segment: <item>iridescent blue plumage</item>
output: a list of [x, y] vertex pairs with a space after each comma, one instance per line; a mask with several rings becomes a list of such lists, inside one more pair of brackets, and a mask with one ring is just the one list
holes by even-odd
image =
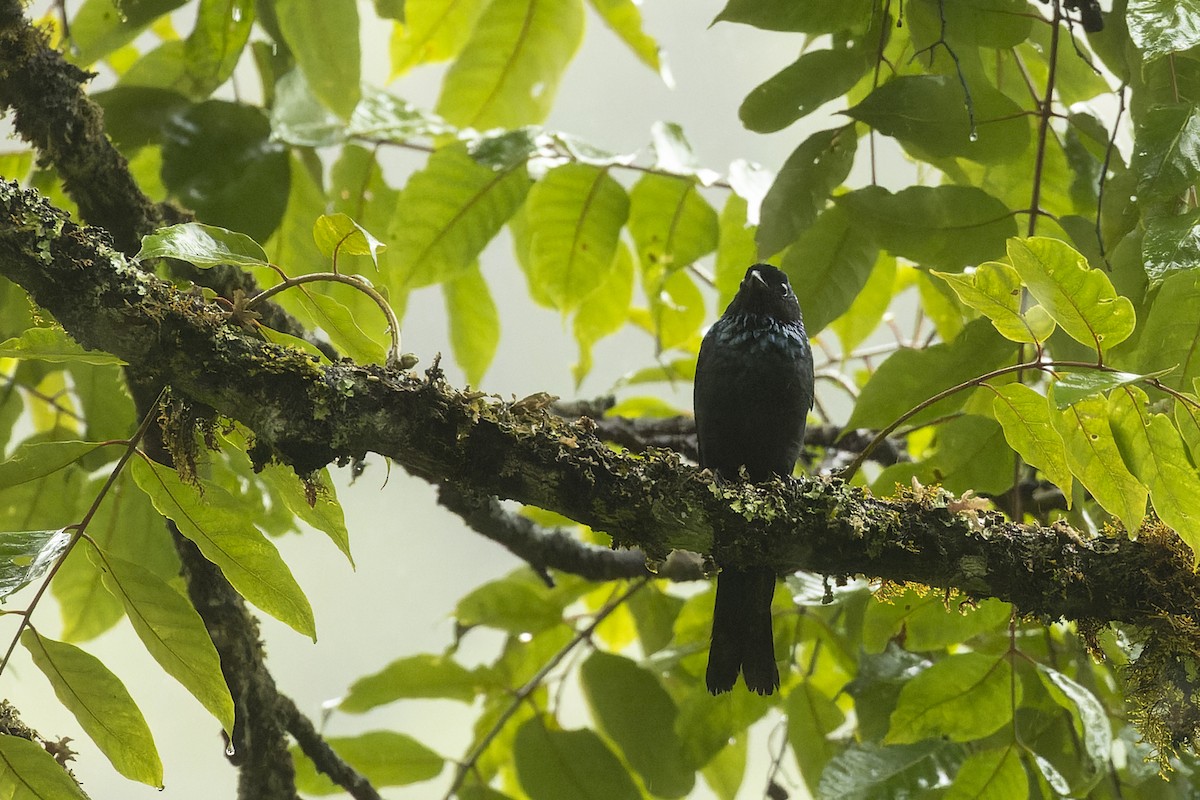
[[[694, 402], [701, 466], [709, 468], [723, 480], [738, 480], [743, 468], [749, 481], [762, 482], [776, 476], [790, 476], [802, 446], [807, 416], [813, 401], [813, 360], [798, 303], [783, 271], [759, 263], [748, 270], [734, 299], [703, 340], [697, 364]], [[713, 694], [730, 690], [741, 672], [749, 689], [768, 695], [780, 684], [774, 657], [770, 606], [775, 584], [775, 572], [769, 567], [724, 568], [719, 575], [706, 685]]]

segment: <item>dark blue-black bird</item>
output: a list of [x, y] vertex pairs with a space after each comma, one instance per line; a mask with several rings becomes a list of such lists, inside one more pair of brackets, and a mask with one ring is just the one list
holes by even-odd
[[[769, 265], [757, 264], [749, 268], [733, 301], [704, 337], [699, 353], [694, 385], [694, 407], [701, 466], [712, 470], [720, 481], [739, 481], [742, 469], [751, 483], [791, 476], [803, 442], [807, 416], [813, 402], [814, 380], [812, 355], [799, 305], [785, 273]], [[776, 577], [773, 569], [766, 567], [725, 567], [719, 572], [706, 681], [711, 694], [731, 691], [740, 671], [749, 690], [770, 695], [779, 685], [779, 674], [774, 658], [771, 606]]]

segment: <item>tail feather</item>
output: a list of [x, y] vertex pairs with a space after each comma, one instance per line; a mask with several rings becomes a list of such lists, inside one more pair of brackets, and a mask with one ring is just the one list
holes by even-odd
[[709, 691], [714, 694], [730, 691], [741, 673], [749, 689], [761, 695], [771, 694], [779, 685], [779, 674], [774, 658], [771, 606], [775, 585], [775, 574], [770, 568], [754, 567], [745, 569], [724, 568], [718, 576], [712, 634], [706, 680]]

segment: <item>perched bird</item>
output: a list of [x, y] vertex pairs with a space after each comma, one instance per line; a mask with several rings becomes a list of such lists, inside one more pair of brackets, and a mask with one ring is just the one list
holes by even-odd
[[[721, 481], [739, 480], [742, 468], [750, 482], [764, 482], [776, 476], [790, 477], [802, 446], [807, 415], [812, 406], [814, 386], [813, 359], [799, 305], [785, 273], [768, 264], [750, 266], [733, 301], [705, 336], [700, 349], [694, 384], [694, 407], [701, 466], [712, 470]], [[771, 604], [776, 578], [773, 569], [764, 567], [725, 567], [719, 572], [706, 681], [711, 694], [731, 691], [740, 671], [749, 690], [770, 695], [780, 684], [774, 657]]]

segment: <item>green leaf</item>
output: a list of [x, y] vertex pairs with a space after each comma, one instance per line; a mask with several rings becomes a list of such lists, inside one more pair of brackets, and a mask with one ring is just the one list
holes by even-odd
[[249, 601], [299, 632], [315, 639], [315, 623], [310, 605], [278, 551], [238, 508], [236, 501], [220, 487], [201, 481], [203, 495], [197, 488], [183, 484], [173, 469], [136, 459], [129, 465], [135, 482], [149, 497], [160, 513], [174, 521], [182, 534], [195, 543], [205, 557], [219, 567], [235, 589]]
[[254, 3], [250, 0], [201, 0], [197, 12], [196, 25], [186, 41], [184, 64], [192, 85], [200, 99], [210, 94], [231, 76], [247, 43], [255, 18]]
[[660, 74], [669, 87], [673, 84], [670, 74], [660, 59], [660, 49], [656, 41], [643, 31], [643, 22], [638, 3], [633, 0], [588, 0], [594, 11], [603, 19], [606, 24], [643, 63]]
[[815, 221], [835, 189], [846, 179], [853, 164], [857, 145], [857, 138], [853, 127], [846, 126], [813, 133], [788, 157], [762, 203], [760, 224], [757, 234], [758, 254], [764, 258], [775, 254], [790, 244]]
[[[1088, 490], [1103, 509], [1121, 520], [1127, 531], [1136, 531], [1145, 514], [1148, 491], [1129, 471], [1124, 462], [1109, 425], [1108, 401], [1100, 396], [1093, 396], [1072, 405], [1063, 411], [1051, 410], [1051, 418], [1055, 428], [1063, 438], [1066, 448], [1067, 461], [1072, 473]], [[1053, 402], [1054, 390], [1052, 385], [1049, 396]]]
[[853, 218], [843, 207], [835, 206], [826, 210], [799, 237], [783, 258], [781, 268], [787, 273], [796, 292], [809, 334], [815, 335], [848, 310], [865, 285], [877, 261], [879, 250], [869, 231], [855, 224]]
[[[375, 787], [400, 786], [431, 780], [441, 773], [445, 764], [445, 759], [418, 741], [404, 734], [391, 731], [372, 731], [349, 737], [329, 737], [325, 740], [341, 758]], [[325, 775], [319, 772], [297, 745], [291, 748], [296, 768], [296, 789], [306, 794], [323, 795], [337, 794], [345, 791], [343, 787], [336, 785]]]
[[748, 266], [759, 260], [755, 240], [756, 228], [748, 222], [749, 205], [746, 199], [731, 193], [720, 213], [718, 246], [715, 257], [714, 280], [718, 292], [717, 309], [724, 309], [736, 293]]
[[851, 352], [860, 345], [876, 330], [883, 319], [894, 296], [899, 290], [896, 258], [887, 253], [880, 252], [867, 280], [847, 310], [828, 327], [839, 337], [843, 352]]
[[355, 681], [337, 706], [340, 710], [351, 713], [361, 713], [401, 699], [426, 698], [444, 698], [469, 703], [474, 700], [480, 682], [473, 672], [465, 668], [448, 656], [420, 654], [395, 660], [378, 672]]
[[203, 621], [190, 602], [156, 575], [140, 565], [111, 555], [104, 555], [89, 543], [87, 552], [94, 566], [102, 572], [105, 586], [123, 605], [134, 630], [152, 656], [166, 672], [177, 680], [220, 722], [227, 733], [233, 733], [234, 704], [221, 669], [221, 662]]
[[743, 735], [736, 738], [729, 744], [718, 752], [701, 770], [705, 782], [716, 795], [719, 800], [735, 800], [745, 777], [748, 747], [747, 743], [748, 737]]
[[0, 793], [8, 800], [87, 800], [78, 785], [69, 775], [65, 767], [59, 764], [42, 745], [16, 735], [1, 735], [0, 740]]
[[78, 441], [33, 441], [20, 444], [8, 459], [0, 463], [0, 490], [41, 478], [66, 467], [101, 447], [101, 443]]
[[85, 0], [70, 22], [71, 41], [73, 48], [72, 62], [84, 66], [91, 64], [135, 39], [141, 31], [156, 19], [185, 4], [186, 0], [126, 0], [118, 6], [111, 0]]
[[[134, 561], [166, 582], [178, 577], [180, 570], [179, 559], [163, 518], [125, 472], [113, 486], [88, 525], [88, 538], [106, 552], [128, 561]], [[124, 605], [103, 586], [101, 573], [93, 567], [84, 548], [74, 548], [56, 574], [50, 588], [58, 601], [63, 624], [61, 639], [76, 643], [94, 638], [114, 626], [124, 615]], [[82, 493], [90, 502], [100, 491], [107, 476], [96, 476], [84, 488]]]
[[867, 124], [880, 133], [896, 138], [910, 152], [922, 158], [962, 157], [976, 162], [992, 164], [1012, 161], [1024, 152], [1032, 139], [1032, 123], [1017, 104], [1002, 93], [985, 84], [971, 86], [975, 126], [973, 131], [964, 88], [953, 75], [908, 75], [894, 78], [878, 87], [857, 105], [844, 112], [852, 118]]
[[1157, 515], [1178, 534], [1194, 553], [1200, 553], [1200, 477], [1191, 463], [1181, 435], [1169, 417], [1149, 411], [1147, 394], [1135, 386], [1127, 386], [1122, 390], [1113, 392], [1109, 400], [1109, 413], [1112, 432], [1125, 463], [1136, 478], [1149, 489], [1150, 498]]
[[451, 344], [456, 362], [462, 367], [468, 384], [479, 386], [495, 354], [500, 338], [500, 325], [498, 312], [490, 291], [479, 267], [475, 266], [467, 272], [443, 284], [447, 316], [449, 321]]
[[533, 718], [524, 723], [517, 732], [513, 747], [513, 757], [520, 784], [531, 800], [559, 800], [570, 797], [576, 800], [641, 800], [642, 795], [619, 760], [594, 732], [586, 729], [569, 731], [548, 729], [540, 718]]
[[1046, 478], [1062, 490], [1070, 508], [1073, 482], [1062, 437], [1055, 429], [1047, 399], [1032, 388], [1020, 383], [1010, 383], [996, 388], [997, 396], [993, 401], [993, 412], [1003, 428], [1005, 437], [1014, 450], [1029, 464], [1042, 471]]
[[228, 264], [244, 267], [268, 266], [269, 260], [263, 248], [249, 236], [220, 227], [192, 222], [169, 226], [143, 237], [141, 247], [135, 258], [139, 261], [156, 258], [172, 258], [186, 261], [200, 268], [206, 268]]
[[573, 330], [579, 349], [579, 361], [572, 369], [577, 387], [591, 370], [591, 351], [593, 346], [602, 339], [620, 330], [628, 319], [632, 295], [634, 275], [634, 263], [628, 247], [619, 241], [613, 267], [602, 284], [588, 296], [574, 317]]
[[1016, 342], [1032, 343], [1045, 341], [1054, 330], [1055, 324], [1039, 304], [1022, 310], [1023, 288], [1019, 274], [1011, 265], [998, 262], [987, 262], [966, 273], [949, 273], [933, 271], [932, 273], [948, 283], [963, 303], [977, 310], [992, 321], [998, 331], [1006, 338]]
[[946, 800], [1024, 800], [1028, 797], [1029, 781], [1021, 761], [1019, 750], [1014, 745], [1005, 748], [984, 750], [973, 753], [964, 761], [945, 795]]
[[741, 23], [767, 30], [780, 31], [796, 31], [808, 33], [831, 33], [847, 30], [864, 31], [872, 19], [870, 0], [851, 0], [835, 3], [798, 3], [793, 0], [730, 0], [714, 20]]
[[1087, 786], [1074, 786], [1073, 791], [1081, 795], [1101, 780], [1109, 772], [1113, 743], [1112, 724], [1104, 706], [1093, 693], [1064, 674], [1042, 664], [1037, 664], [1038, 676], [1052, 699], [1069, 713], [1078, 739], [1083, 745], [1083, 752], [1086, 757], [1081, 764]]
[[625, 758], [642, 779], [647, 789], [656, 797], [675, 798], [687, 795], [695, 783], [695, 772], [686, 762], [683, 746], [674, 728], [679, 711], [655, 676], [625, 657], [596, 651], [580, 667], [580, 678], [585, 698], [600, 730], [620, 748]]
[[964, 45], [970, 47], [1009, 48], [1022, 43], [1030, 36], [1033, 23], [1026, 0], [962, 0], [958, 2], [939, 4], [938, 0], [916, 0], [904, 10], [904, 20], [910, 27], [914, 41], [920, 40], [919, 48], [942, 37], [943, 32], [948, 45]]
[[1021, 682], [1012, 683], [1012, 669], [1006, 657], [970, 652], [951, 655], [935, 663], [903, 686], [884, 742], [891, 744], [912, 744], [927, 738], [938, 737], [960, 742], [985, 737], [1009, 723], [1022, 695]]
[[162, 181], [173, 197], [195, 212], [201, 221], [244, 232], [257, 241], [266, 241], [279, 224], [285, 210], [290, 176], [287, 154], [282, 144], [271, 139], [270, 123], [261, 109], [229, 102], [210, 100], [190, 107], [171, 117], [164, 130]]
[[1178, 271], [1195, 270], [1200, 262], [1200, 209], [1174, 216], [1160, 216], [1150, 219], [1147, 224], [1142, 246], [1142, 253], [1145, 270], [1150, 279], [1151, 286], [1156, 286]]
[[862, 645], [867, 653], [882, 653], [897, 635], [903, 635], [905, 649], [911, 652], [936, 651], [966, 641], [979, 634], [1005, 629], [1010, 618], [1011, 605], [991, 598], [970, 606], [966, 597], [957, 594], [948, 597], [940, 593], [921, 594], [910, 590], [896, 597], [872, 601], [867, 604], [863, 622]]
[[685, 345], [697, 335], [706, 315], [703, 296], [690, 275], [684, 270], [673, 271], [663, 280], [655, 269], [647, 273], [643, 282], [643, 289], [649, 301], [650, 307], [648, 311], [635, 310], [630, 316], [655, 336], [660, 351]]
[[716, 248], [719, 228], [717, 212], [702, 198], [693, 179], [656, 174], [646, 174], [636, 182], [630, 194], [629, 230], [635, 243], [643, 268], [671, 271], [682, 269]]
[[1147, 61], [1178, 52], [1189, 50], [1200, 43], [1200, 9], [1191, 1], [1179, 2], [1175, 0], [1129, 0], [1126, 16], [1130, 37], [1137, 48], [1142, 51]]
[[32, 629], [26, 629], [21, 636], [21, 643], [29, 652], [35, 664], [50, 682], [59, 700], [75, 717], [83, 729], [120, 774], [131, 780], [162, 788], [162, 765], [150, 731], [141, 713], [121, 681], [96, 658], [74, 646], [43, 637]]
[[1156, 374], [1136, 374], [1124, 372], [1090, 370], [1086, 371], [1060, 372], [1054, 384], [1053, 395], [1057, 409], [1062, 410], [1075, 403], [1092, 396], [1108, 393], [1113, 389], [1142, 381], [1148, 378], [1156, 377]]
[[943, 185], [935, 187], [913, 186], [894, 194], [877, 185], [844, 194], [836, 200], [851, 212], [856, 223], [871, 231], [880, 245], [895, 255], [906, 258], [922, 266], [953, 271], [993, 259], [1002, 254], [1007, 239], [1016, 234], [1016, 224], [1010, 212], [999, 200], [974, 187]]
[[415, 66], [449, 60], [458, 56], [469, 37], [479, 17], [488, 4], [484, 0], [404, 0], [403, 21], [396, 24], [390, 42], [391, 78], [396, 78]]
[[371, 305], [374, 316], [374, 335], [365, 331], [358, 323], [362, 316], [354, 313], [346, 306], [331, 296], [312, 289], [312, 284], [295, 287], [277, 298], [284, 308], [302, 310], [302, 314], [316, 326], [322, 329], [336, 348], [346, 356], [363, 364], [372, 363], [381, 364], [386, 360], [387, 323], [382, 311]]
[[539, 283], [539, 292], [551, 301], [554, 307], [565, 312], [573, 310], [604, 282], [612, 268], [620, 233], [629, 215], [630, 200], [622, 186], [608, 174], [608, 169], [584, 164], [568, 164], [552, 170], [530, 190], [526, 203], [529, 244], [529, 281]]
[[322, 470], [307, 481], [302, 481], [290, 467], [271, 463], [257, 471], [267, 485], [274, 490], [273, 497], [282, 500], [290, 512], [299, 519], [326, 534], [346, 557], [353, 567], [354, 561], [350, 551], [349, 538], [343, 511], [335, 492], [335, 486], [327, 468]]
[[[894, 781], [902, 782], [905, 776], [926, 767], [932, 766], [944, 747], [942, 742], [930, 740], [916, 744], [884, 747], [872, 742], [853, 743], [830, 761], [821, 777], [815, 797], [844, 798], [848, 800], [869, 800], [873, 798], [894, 796], [888, 790]], [[906, 785], [895, 796], [912, 796], [914, 791], [905, 791]], [[921, 783], [911, 789], [920, 791]]]
[[831, 49], [811, 50], [751, 91], [739, 108], [739, 117], [746, 128], [757, 133], [768, 133], [780, 130], [811, 113], [824, 104], [840, 97], [857, 83], [871, 63], [864, 55], [868, 47], [835, 47]]
[[1196, 182], [1200, 168], [1200, 110], [1192, 104], [1175, 104], [1152, 107], [1142, 114], [1135, 133], [1135, 146], [1130, 165], [1131, 171], [1138, 176], [1137, 194], [1140, 205], [1145, 206], [1154, 201], [1172, 202]]
[[562, 620], [562, 609], [549, 598], [546, 593], [527, 582], [510, 576], [482, 585], [460, 600], [454, 614], [459, 628], [466, 628], [478, 625], [495, 628], [516, 634], [541, 631], [558, 625]]
[[[960, 335], [951, 342], [922, 349], [901, 348], [881, 364], [865, 385], [846, 425], [847, 430], [862, 427], [879, 429], [885, 427], [922, 402], [949, 388], [965, 383], [1010, 361], [1015, 356], [1012, 344], [996, 334], [995, 330], [987, 320], [975, 320], [968, 324]], [[961, 407], [970, 395], [969, 390], [955, 393], [927, 408], [909, 420], [909, 424], [921, 424], [948, 414]]]
[[355, 0], [329, 0], [315, 5], [299, 0], [274, 0], [275, 16], [285, 40], [316, 96], [342, 119], [349, 119], [360, 98], [360, 60], [359, 19]]
[[582, 0], [493, 0], [478, 19], [470, 38], [446, 74], [435, 111], [453, 124], [484, 130], [492, 128], [514, 128], [521, 125], [542, 122], [549, 112], [560, 78], [582, 40], [584, 17]]
[[333, 259], [335, 263], [339, 254], [368, 256], [377, 269], [379, 265], [379, 254], [386, 249], [386, 245], [377, 239], [348, 215], [343, 213], [321, 215], [313, 225], [313, 238], [322, 254]]
[[810, 791], [814, 795], [824, 769], [831, 759], [835, 757], [841, 749], [830, 735], [845, 722], [845, 715], [835, 702], [808, 680], [791, 689], [786, 699], [788, 740], [802, 775]]
[[37, 530], [39, 531], [0, 532], [0, 599], [7, 597], [37, 579], [47, 571], [62, 554], [73, 537], [64, 530]]
[[478, 163], [469, 156], [464, 144], [443, 147], [431, 155], [424, 168], [413, 174], [397, 199], [392, 225], [388, 233], [389, 255], [402, 271], [390, 281], [393, 287], [415, 288], [443, 281], [464, 273], [475, 263], [483, 249], [522, 204], [529, 189], [530, 181], [523, 164], [504, 170], [495, 170]]
[[54, 363], [75, 362], [96, 365], [124, 365], [125, 362], [113, 355], [96, 350], [85, 350], [60, 328], [29, 328], [16, 337], [0, 342], [0, 358], [14, 358], [20, 360], [34, 360]]
[[1031, 293], [1065, 332], [1077, 341], [1103, 352], [1128, 338], [1135, 326], [1134, 308], [1129, 299], [1118, 295], [1109, 279], [1102, 271], [1089, 268], [1085, 258], [1065, 243], [1056, 239], [1035, 237], [1025, 240], [1011, 240], [1008, 246], [1009, 258]]
[[1191, 390], [1193, 378], [1200, 377], [1200, 348], [1195, 347], [1200, 338], [1200, 315], [1195, 313], [1200, 304], [1200, 276], [1188, 272], [1171, 276], [1165, 281], [1155, 296], [1141, 332], [1135, 362], [1138, 369], [1148, 371], [1169, 370], [1162, 379], [1165, 384], [1176, 389]]

